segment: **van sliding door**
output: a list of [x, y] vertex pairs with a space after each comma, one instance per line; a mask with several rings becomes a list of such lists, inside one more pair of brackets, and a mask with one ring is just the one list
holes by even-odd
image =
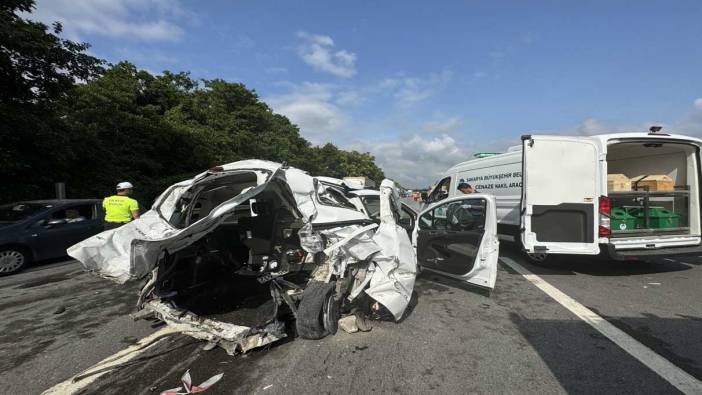
[[523, 136], [523, 145], [522, 232], [522, 244], [529, 253], [554, 253], [597, 254], [599, 250], [597, 239], [597, 210], [598, 198], [599, 150], [594, 140], [588, 138], [555, 136]]

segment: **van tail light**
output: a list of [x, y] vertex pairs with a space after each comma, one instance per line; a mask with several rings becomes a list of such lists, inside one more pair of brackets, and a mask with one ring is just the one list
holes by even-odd
[[611, 224], [610, 220], [611, 212], [611, 204], [610, 199], [606, 196], [599, 196], [599, 236], [606, 237], [611, 235]]

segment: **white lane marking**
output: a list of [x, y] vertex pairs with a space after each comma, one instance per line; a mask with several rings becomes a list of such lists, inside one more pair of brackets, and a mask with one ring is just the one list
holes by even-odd
[[[151, 347], [163, 340], [161, 337], [178, 332], [170, 327], [165, 327], [140, 340], [135, 344], [104, 359], [95, 365], [52, 387], [43, 392], [42, 395], [57, 395], [74, 394], [96, 381], [100, 377], [109, 372], [109, 368], [132, 360]], [[83, 378], [74, 382], [74, 379], [85, 374], [97, 371], [105, 368], [106, 370]]]
[[702, 394], [702, 382], [673, 364], [610, 323], [592, 311], [525, 268], [510, 258], [501, 256], [500, 260], [512, 268], [545, 293], [598, 331], [685, 394]]

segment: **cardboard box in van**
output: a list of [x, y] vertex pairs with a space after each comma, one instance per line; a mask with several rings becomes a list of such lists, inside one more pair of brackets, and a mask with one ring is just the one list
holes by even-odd
[[674, 191], [674, 182], [672, 178], [666, 175], [641, 175], [636, 177], [632, 178], [632, 188], [639, 191], [646, 190], [650, 192], [669, 191]]
[[631, 179], [623, 174], [607, 174], [607, 181], [608, 191], [631, 191], [632, 187]]

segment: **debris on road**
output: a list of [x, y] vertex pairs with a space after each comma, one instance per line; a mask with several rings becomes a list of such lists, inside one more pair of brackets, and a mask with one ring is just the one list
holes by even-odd
[[196, 386], [192, 384], [192, 379], [190, 374], [190, 370], [187, 370], [181, 379], [183, 386], [171, 389], [161, 392], [161, 395], [182, 395], [200, 393], [205, 391], [213, 385], [217, 383], [223, 377], [223, 373], [218, 374], [210, 378], [204, 382]]
[[61, 314], [65, 312], [66, 310], [65, 306], [59, 306], [54, 310], [53, 314]]
[[380, 185], [380, 224], [374, 223], [341, 180], [310, 176], [301, 170], [268, 161], [246, 160], [217, 167], [168, 188], [155, 202], [152, 209], [138, 219], [119, 228], [101, 233], [69, 248], [68, 253], [92, 272], [119, 283], [144, 278], [148, 279], [138, 298], [137, 309], [149, 312], [176, 330], [220, 346], [230, 354], [264, 346], [287, 336], [290, 331], [285, 324], [294, 320], [297, 332], [302, 338], [317, 339], [336, 333], [341, 317], [349, 313], [360, 330], [371, 329], [364, 319], [371, 313], [372, 303], [385, 313], [372, 315], [399, 320], [410, 302], [416, 274], [416, 257], [406, 230], [398, 225], [400, 202], [394, 182], [385, 179]]
[[359, 331], [359, 329], [357, 325], [356, 324], [356, 317], [353, 315], [352, 315], [341, 318], [338, 323], [340, 328], [346, 332], [349, 333], [355, 333]]

